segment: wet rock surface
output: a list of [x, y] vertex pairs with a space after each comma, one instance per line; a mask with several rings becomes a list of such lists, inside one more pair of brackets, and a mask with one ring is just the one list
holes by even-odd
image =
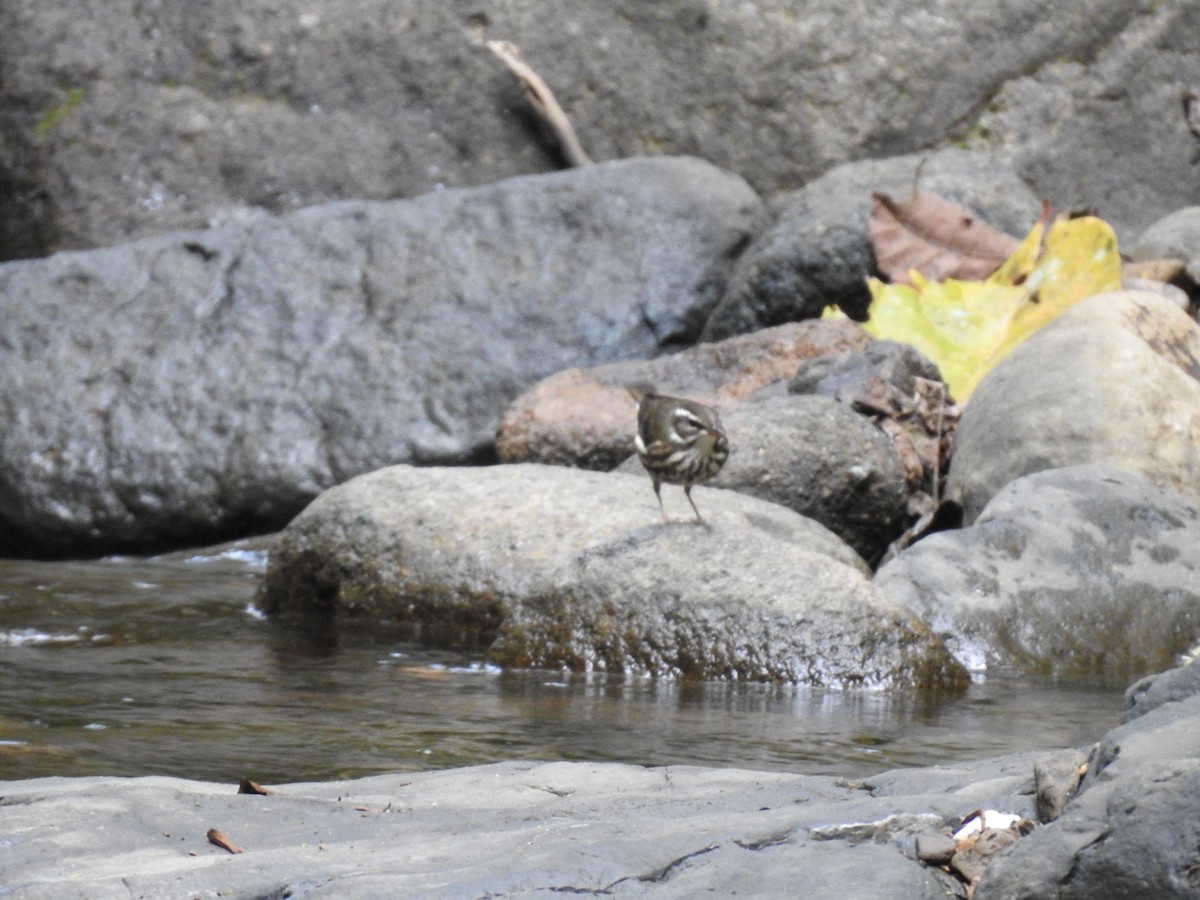
[[509, 180], [470, 191], [448, 191], [394, 204], [356, 202], [312, 209], [260, 223], [163, 237], [113, 248], [0, 267], [0, 416], [0, 553], [85, 554], [197, 544], [281, 526], [322, 489], [364, 471], [399, 462], [456, 463], [490, 460], [497, 421], [505, 406], [527, 386], [561, 368], [655, 355], [662, 346], [694, 338], [721, 288], [731, 257], [758, 219], [760, 201], [741, 179], [694, 159], [659, 159], [594, 166], [563, 174]]
[[1130, 472], [1091, 465], [1050, 470], [1021, 478], [1001, 490], [971, 527], [928, 536], [879, 569], [873, 583], [885, 594], [915, 612], [946, 638], [955, 655], [969, 668], [1034, 673], [1103, 673], [1126, 678], [1167, 666], [1194, 641], [1200, 626], [1200, 509]]
[[360, 614], [387, 617], [429, 641], [483, 645], [491, 661], [507, 666], [587, 669], [794, 682], [829, 686], [916, 685], [961, 686], [963, 671], [915, 617], [879, 599], [857, 554], [821, 525], [782, 507], [729, 491], [700, 487], [692, 493], [706, 521], [695, 523], [679, 491], [667, 486], [667, 509], [682, 520], [662, 525], [648, 478], [535, 465], [473, 469], [422, 469], [399, 466], [360, 477], [323, 494], [283, 532], [269, 563], [262, 593], [262, 608], [274, 614], [324, 612], [332, 629], [338, 616]]
[[[1009, 899], [1195, 897], [1194, 837], [1189, 825], [1200, 788], [1200, 696], [1164, 705], [1110, 732], [1092, 748], [1031, 752], [955, 765], [891, 770], [854, 784], [835, 777], [676, 766], [651, 768], [620, 764], [512, 762], [432, 772], [400, 773], [352, 780], [266, 786], [272, 794], [238, 794], [238, 786], [164, 778], [45, 778], [0, 784], [5, 810], [5, 886], [19, 898], [193, 897], [203, 895], [327, 897], [533, 895], [568, 892], [687, 898], [707, 891], [753, 897], [807, 896], [916, 899], [967, 896], [967, 882], [940, 869], [946, 856], [959, 857], [976, 883], [974, 897]], [[1035, 796], [1054, 780], [1073, 783], [1060, 797], [1059, 817], [1020, 836], [1014, 832], [991, 854], [945, 838], [981, 809], [1012, 819], [1033, 819]], [[233, 853], [208, 842], [211, 828], [241, 852]], [[1076, 780], [1084, 759], [1088, 776]]]
[[980, 900], [1032, 900], [1043, 897], [1086, 898], [1160, 897], [1165, 898], [1195, 897], [1200, 887], [1197, 875], [1194, 812], [1200, 802], [1200, 696], [1169, 702], [1109, 732], [1090, 754], [1087, 772], [1077, 795], [1054, 822], [1023, 839], [989, 866], [974, 896]]

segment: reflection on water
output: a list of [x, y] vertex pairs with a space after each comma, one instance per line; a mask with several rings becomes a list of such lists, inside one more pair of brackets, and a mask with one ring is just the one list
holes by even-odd
[[1117, 721], [1121, 687], [993, 679], [972, 687], [966, 696], [939, 703], [896, 692], [840, 693], [761, 684], [698, 683], [551, 672], [500, 672], [467, 656], [394, 641], [378, 627], [344, 631], [336, 643], [320, 648], [261, 616], [251, 601], [266, 558], [264, 552], [236, 544], [198, 554], [74, 563], [0, 562], [0, 780], [50, 775], [159, 774], [226, 782], [246, 777], [269, 784], [520, 759], [614, 761], [727, 766], [861, 777], [884, 769], [978, 758], [1019, 750], [1079, 745], [1095, 740]]

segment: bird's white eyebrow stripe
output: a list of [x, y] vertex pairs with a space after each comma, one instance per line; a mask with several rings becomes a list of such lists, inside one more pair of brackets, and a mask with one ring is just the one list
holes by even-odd
[[687, 419], [692, 423], [700, 427], [704, 426], [703, 422], [699, 417], [689, 410], [683, 407], [676, 407], [673, 411], [673, 417]]

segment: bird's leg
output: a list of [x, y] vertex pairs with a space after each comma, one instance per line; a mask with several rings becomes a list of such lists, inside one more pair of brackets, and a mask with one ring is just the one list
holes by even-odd
[[692, 486], [691, 484], [685, 484], [684, 487], [685, 495], [692, 507], [695, 514], [695, 521], [698, 523], [703, 523], [704, 521], [690, 493]]
[[653, 486], [659, 503], [663, 523], [667, 525], [671, 521], [666, 512], [661, 493], [661, 481], [655, 477], [653, 480]]

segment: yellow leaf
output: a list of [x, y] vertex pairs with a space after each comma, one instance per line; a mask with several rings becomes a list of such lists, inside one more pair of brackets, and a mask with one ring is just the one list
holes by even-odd
[[1043, 223], [1037, 223], [1010, 258], [985, 281], [928, 281], [915, 272], [909, 273], [914, 285], [887, 284], [868, 278], [872, 300], [865, 329], [876, 336], [911, 344], [936, 363], [955, 398], [965, 402], [982, 376], [1023, 339], [1084, 297], [1120, 287], [1120, 265], [1115, 236], [1109, 226], [1098, 218], [1088, 217], [1056, 221], [1043, 236]]
[[965, 393], [960, 399], [965, 400], [985, 374], [1023, 340], [1078, 302], [1096, 294], [1119, 289], [1121, 285], [1120, 258], [1115, 234], [1107, 223], [1096, 217], [1087, 216], [1075, 219], [1060, 219], [1052, 224], [1046, 236], [1041, 256], [1023, 284], [1027, 296], [1014, 312], [1005, 337], [987, 353], [973, 377], [964, 386]]
[[985, 280], [990, 282], [1014, 285], [1022, 283], [1032, 271], [1042, 250], [1042, 240], [1044, 229], [1043, 220], [1038, 220], [1030, 231], [1010, 257]]

